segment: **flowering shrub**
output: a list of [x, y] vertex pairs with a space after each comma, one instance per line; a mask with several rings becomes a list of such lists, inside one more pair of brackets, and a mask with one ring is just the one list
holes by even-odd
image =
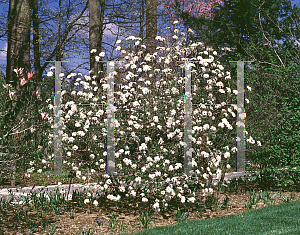
[[[165, 49], [164, 45], [158, 48], [160, 55], [159, 59], [156, 51], [153, 55], [147, 54], [143, 59], [139, 58], [143, 53], [145, 46], [140, 44], [141, 38], [130, 37], [125, 40], [134, 40], [138, 56], [129, 50], [121, 50], [121, 45], [115, 50], [120, 50], [126, 61], [126, 65], [113, 74], [122, 85], [115, 95], [117, 104], [114, 108], [116, 115], [114, 120], [115, 128], [115, 161], [117, 171], [125, 176], [116, 179], [106, 174], [103, 175], [104, 184], [100, 188], [108, 199], [118, 201], [125, 198], [131, 198], [140, 203], [150, 203], [158, 212], [161, 207], [167, 207], [170, 200], [179, 198], [182, 203], [195, 203], [195, 187], [200, 179], [210, 179], [212, 175], [211, 166], [217, 167], [216, 173], [218, 180], [225, 173], [231, 154], [237, 151], [236, 147], [228, 148], [235, 142], [230, 135], [234, 126], [225, 118], [231, 114], [234, 120], [236, 115], [232, 109], [221, 109], [228, 101], [233, 92], [236, 96], [237, 91], [230, 88], [231, 82], [230, 72], [223, 73], [224, 68], [206, 51], [202, 52], [203, 57], [198, 55], [198, 51], [203, 49], [201, 43], [194, 43], [182, 49], [183, 41], [177, 43], [175, 47]], [[104, 124], [108, 122], [104, 117], [105, 110], [101, 106], [78, 108], [73, 101], [67, 103], [64, 109], [67, 113], [63, 120], [63, 140], [66, 144], [65, 151], [68, 157], [79, 160], [83, 164], [88, 163], [93, 167], [98, 166], [100, 172], [105, 173], [106, 142], [107, 132]], [[203, 156], [209, 165], [205, 168], [198, 169], [196, 157], [192, 158], [193, 175], [189, 176], [185, 175], [179, 176], [183, 171], [184, 144], [182, 140], [184, 121], [184, 103], [182, 94], [184, 94], [184, 77], [167, 66], [184, 68], [184, 64], [176, 61], [188, 59], [198, 61], [187, 65], [194, 68], [195, 77], [193, 77], [195, 94], [201, 102], [211, 104], [208, 110], [206, 105], [201, 105], [193, 111], [193, 123], [201, 126], [194, 126], [192, 132], [192, 139], [197, 157]], [[79, 102], [93, 100], [94, 102], [101, 101], [106, 101], [107, 77], [101, 80], [99, 88], [94, 80], [91, 84], [96, 87], [90, 88], [88, 82], [92, 79], [88, 76], [84, 76], [87, 82], [81, 81], [85, 90], [97, 91], [96, 95], [90, 92], [77, 92]], [[206, 188], [202, 190], [203, 195], [213, 192], [216, 185], [209, 184]], [[159, 36], [155, 39], [163, 43], [164, 39]], [[77, 128], [75, 132], [67, 132], [75, 126]], [[76, 91], [70, 93], [76, 98]], [[135, 82], [136, 77], [142, 84]], [[222, 100], [221, 104], [212, 105]], [[78, 79], [74, 85], [79, 86]], [[206, 67], [211, 71], [208, 75]], [[80, 150], [85, 153], [76, 154]], [[226, 87], [227, 92], [222, 87]], [[176, 36], [175, 40], [180, 38]], [[75, 140], [77, 144], [73, 144]]]
[[[41, 150], [37, 147], [37, 143], [34, 147], [33, 141], [36, 129], [45, 130], [51, 128], [42, 120], [46, 120], [48, 114], [44, 113], [40, 113], [37, 109], [41, 103], [43, 94], [40, 94], [39, 91], [34, 91], [36, 88], [33, 73], [28, 72], [27, 75], [24, 71], [24, 68], [16, 68], [14, 71], [19, 82], [19, 83], [6, 84], [4, 79], [1, 82], [2, 91], [0, 95], [2, 96], [1, 117], [1, 136], [0, 141], [2, 146], [9, 146], [8, 148], [1, 150], [7, 153], [12, 153], [16, 154], [17, 158], [13, 157], [13, 159], [7, 159], [8, 156], [0, 157], [1, 167], [5, 168], [7, 166], [13, 161], [23, 161], [19, 164], [26, 167], [30, 160], [30, 157], [36, 157], [37, 152]], [[15, 119], [17, 113], [21, 115], [20, 120]], [[14, 147], [18, 145], [18, 149]]]

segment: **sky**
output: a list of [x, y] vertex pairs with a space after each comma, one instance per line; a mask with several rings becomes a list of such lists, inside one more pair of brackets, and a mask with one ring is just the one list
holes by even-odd
[[[63, 66], [68, 66], [69, 70], [76, 67], [81, 63], [85, 62], [89, 62], [89, 59], [80, 59], [83, 58], [88, 58], [89, 54], [89, 50], [81, 48], [76, 48], [79, 53], [73, 55], [69, 55], [69, 58], [65, 58], [63, 59], [72, 62], [63, 64]], [[109, 24], [104, 32], [104, 43], [108, 43], [113, 44], [116, 40], [114, 33], [116, 34], [118, 29], [117, 25], [113, 24]], [[3, 71], [5, 75], [6, 57], [7, 43], [4, 38], [0, 38], [0, 50], [4, 50], [0, 52], [0, 71]], [[85, 64], [86, 69], [81, 68], [76, 70], [77, 73], [81, 73], [84, 75], [89, 75], [89, 63]], [[71, 20], [77, 16], [85, 4], [85, 1], [81, 0], [82, 3], [80, 8], [75, 9], [75, 13], [72, 13], [70, 20]], [[4, 12], [8, 10], [8, 4], [0, 3], [1, 7], [0, 8], [0, 13], [3, 17]], [[76, 33], [82, 38], [86, 38], [87, 40], [88, 35], [87, 31], [82, 31], [82, 30]], [[53, 12], [57, 11], [58, 1], [54, 1], [56, 2], [52, 2], [49, 8], [53, 9]], [[116, 55], [116, 51], [114, 51], [110, 48], [106, 52], [109, 56], [113, 52], [112, 55]], [[56, 26], [53, 21], [49, 21], [49, 25], [46, 26], [50, 28], [52, 27], [54, 28], [58, 26]], [[88, 10], [83, 15], [87, 17], [80, 22], [88, 22], [87, 14]], [[50, 63], [46, 70], [48, 72], [50, 71], [50, 67], [55, 65], [54, 63]], [[293, 4], [299, 4], [299, 0], [293, 0]], [[158, 25], [162, 24], [160, 18], [158, 20]], [[178, 24], [179, 28], [183, 29], [183, 25]], [[162, 25], [158, 27], [165, 27], [170, 25]], [[77, 4], [81, 2], [79, 0], [75, 0]], [[160, 6], [159, 10], [163, 10], [163, 6]], [[125, 36], [118, 39], [125, 40]], [[51, 41], [51, 37], [50, 35], [49, 41]], [[62, 72], [64, 72], [64, 68], [62, 68]], [[124, 35], [127, 36], [132, 36], [130, 35]], [[67, 57], [68, 55], [64, 55]], [[31, 37], [32, 40], [32, 34]], [[33, 52], [32, 55], [33, 58]]]
[[[70, 55], [67, 59], [65, 54], [64, 60], [71, 61], [70, 63], [64, 63], [63, 66], [67, 65], [71, 68], [75, 68], [81, 63], [85, 62], [89, 62], [89, 50], [86, 48], [81, 50], [82, 54], [78, 54]], [[118, 29], [117, 25], [113, 24], [108, 24], [105, 29], [103, 38], [105, 44], [109, 43], [113, 45], [116, 40], [116, 36], [113, 34], [117, 34]], [[0, 52], [0, 71], [3, 71], [5, 75], [6, 58], [7, 42], [0, 38], [0, 50], [4, 50]], [[77, 73], [81, 73], [84, 75], [89, 75], [89, 63], [85, 65], [86, 70], [82, 68], [76, 70]], [[76, 18], [85, 4], [84, 0], [80, 8], [75, 13], [70, 16], [69, 22]], [[81, 30], [76, 33], [81, 37], [88, 38], [88, 25], [85, 30], [87, 31]], [[111, 55], [116, 56], [117, 52], [111, 48], [107, 48], [109, 49], [104, 52], [111, 57]], [[88, 9], [84, 14], [85, 18], [79, 21], [82, 23], [88, 23]], [[4, 10], [8, 10], [8, 5], [1, 3], [5, 8], [0, 7], [0, 14], [3, 14]], [[49, 8], [53, 8], [53, 11], [57, 11], [58, 5], [58, 1], [55, 3], [51, 2], [54, 6]], [[117, 38], [123, 40], [127, 37], [131, 35], [125, 32], [125, 36]], [[50, 26], [53, 21], [49, 21], [49, 28], [53, 27], [57, 27], [56, 25]], [[55, 65], [51, 63], [46, 70], [49, 72], [50, 67]], [[76, 0], [77, 3], [81, 1]], [[33, 37], [31, 34], [31, 40]], [[86, 58], [88, 59], [81, 59]], [[33, 58], [33, 52], [32, 55]], [[62, 71], [63, 73], [63, 68]]]

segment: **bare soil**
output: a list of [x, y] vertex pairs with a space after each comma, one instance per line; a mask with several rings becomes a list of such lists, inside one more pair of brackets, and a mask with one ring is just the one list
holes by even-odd
[[[49, 225], [47, 228], [56, 226], [55, 234], [68, 234], [80, 232], [80, 233], [90, 227], [96, 234], [106, 235], [117, 234], [129, 234], [144, 230], [137, 220], [139, 217], [139, 209], [146, 211], [145, 207], [141, 205], [136, 205], [136, 202], [132, 200], [127, 203], [118, 203], [107, 200], [106, 202], [97, 206], [90, 204], [76, 205], [76, 203], [67, 202], [69, 206], [75, 209], [61, 214], [63, 215], [56, 215], [53, 211], [43, 214], [44, 218], [48, 221]], [[202, 197], [197, 195], [196, 199], [200, 201], [199, 206], [194, 206], [189, 209], [187, 220], [206, 220], [212, 218], [221, 217], [233, 214], [240, 214], [248, 211], [243, 204], [249, 202], [249, 190], [255, 189], [257, 194], [259, 189], [266, 190], [267, 185], [259, 185], [252, 183], [244, 183], [238, 185], [237, 192], [220, 192], [215, 196], [221, 204], [227, 196], [229, 199], [228, 207], [219, 209], [215, 205], [210, 208], [205, 207], [205, 202], [209, 195]], [[21, 210], [15, 204], [12, 208], [2, 209], [0, 224], [0, 231], [4, 234], [29, 234], [33, 223], [24, 221], [18, 222], [14, 216], [14, 211]], [[177, 207], [181, 205], [181, 201], [172, 201], [169, 204], [169, 210], [162, 215], [150, 209], [151, 221], [148, 227], [177, 225], [176, 217]], [[298, 191], [293, 193], [294, 201], [300, 201], [300, 193], [299, 186], [296, 187], [292, 181], [288, 186], [275, 188], [270, 188], [270, 195], [277, 193], [275, 197], [275, 205], [283, 203], [280, 193], [285, 196], [290, 197], [292, 189], [297, 189]], [[34, 211], [33, 205], [23, 206], [23, 210], [28, 212], [32, 216], [32, 220], [36, 223], [36, 234], [47, 234], [45, 229], [42, 226], [42, 221], [39, 215], [40, 211]], [[39, 181], [33, 177], [26, 182], [26, 186], [33, 186], [33, 184], [43, 185], [56, 184], [58, 180], [63, 183], [70, 183], [61, 179], [54, 179], [54, 177], [47, 177], [46, 175], [38, 177]], [[112, 212], [117, 215], [115, 228], [113, 230], [109, 224]], [[251, 208], [256, 209], [268, 206], [270, 203], [264, 204], [261, 200]], [[122, 232], [121, 227], [121, 223], [126, 223], [126, 227]], [[24, 181], [17, 180], [17, 184], [24, 184]], [[62, 212], [67, 208], [62, 205]], [[90, 182], [95, 181], [94, 177]], [[99, 226], [96, 220], [99, 220]], [[201, 215], [201, 208], [203, 208]]]

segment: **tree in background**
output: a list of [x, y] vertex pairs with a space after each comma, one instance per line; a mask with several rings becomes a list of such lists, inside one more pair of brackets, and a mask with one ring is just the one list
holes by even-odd
[[38, 4], [37, 0], [31, 0], [30, 3], [31, 3], [32, 15], [33, 31], [32, 29], [33, 35], [33, 44], [34, 58], [34, 62], [35, 78], [37, 89], [38, 94], [42, 94], [42, 79], [41, 81], [42, 75], [42, 71], [40, 57], [40, 42], [39, 44], [40, 39], [39, 26]]
[[[13, 127], [16, 128], [16, 123], [23, 124], [23, 128], [28, 128], [28, 124], [24, 125], [24, 117], [21, 113], [28, 109], [28, 105], [30, 98], [30, 90], [28, 84], [24, 84], [25, 79], [30, 79], [31, 74], [30, 55], [30, 27], [31, 19], [30, 4], [29, 0], [19, 1], [11, 0], [9, 3], [9, 8], [7, 20], [7, 40], [8, 44], [7, 49], [7, 59], [6, 76], [5, 78], [7, 91], [3, 106], [4, 110], [1, 121], [1, 131], [7, 134], [1, 136], [3, 137], [1, 138], [12, 139], [9, 135], [15, 132], [18, 138], [18, 132], [13, 131]], [[9, 86], [16, 92], [8, 92]], [[29, 139], [28, 134], [24, 138]], [[12, 140], [8, 142], [12, 145]], [[6, 156], [5, 160], [8, 160]], [[10, 100], [8, 97], [9, 94]]]
[[4, 119], [8, 122], [9, 119], [13, 120], [15, 117], [20, 121], [20, 111], [22, 106], [26, 105], [23, 98], [25, 93], [25, 86], [21, 87], [19, 81], [21, 74], [16, 74], [13, 69], [19, 68], [23, 68], [23, 74], [26, 74], [31, 71], [30, 62], [30, 24], [31, 20], [30, 7], [29, 0], [17, 1], [12, 0], [9, 2], [8, 23], [8, 32], [7, 37], [8, 41], [7, 54], [6, 80], [6, 84], [10, 84], [19, 92], [15, 95], [17, 96], [17, 101], [12, 102], [12, 107], [8, 111]]
[[176, 19], [180, 22], [184, 22], [186, 20], [180, 16], [182, 15], [180, 14], [184, 13], [197, 18], [200, 16], [211, 18], [213, 15], [213, 9], [223, 4], [223, 0], [207, 0], [209, 1], [197, 0], [194, 1], [190, 0], [159, 0], [159, 4], [165, 7], [165, 11], [169, 18], [173, 20]]
[[[299, 28], [296, 20], [299, 16], [299, 8], [293, 6], [287, 1], [265, 1], [251, 0], [243, 1], [226, 0], [224, 5], [214, 11], [214, 18], [210, 20], [203, 17], [195, 17], [181, 11], [179, 15], [184, 19], [186, 25], [194, 29], [199, 36], [202, 32], [201, 28], [202, 24], [210, 29], [206, 37], [208, 43], [215, 49], [230, 47], [233, 49], [227, 52], [225, 57], [220, 58], [220, 62], [232, 70], [231, 75], [236, 74], [236, 66], [227, 60], [240, 60], [249, 61], [254, 59], [255, 63], [251, 63], [252, 70], [245, 66], [245, 83], [254, 89], [250, 95], [252, 103], [246, 108], [247, 112], [246, 130], [263, 144], [261, 151], [256, 147], [247, 150], [248, 156], [263, 167], [270, 166], [289, 165], [293, 160], [293, 165], [299, 164], [299, 125], [294, 121], [299, 119], [299, 75], [296, 71], [299, 66], [299, 47], [295, 47], [293, 38], [299, 38]], [[284, 41], [281, 45], [278, 40]]]
[[[41, 74], [50, 62], [46, 62], [41, 69], [40, 63], [39, 32], [39, 19], [37, 5], [37, 1], [10, 1], [7, 19], [7, 41], [8, 45], [7, 54], [7, 64], [5, 80], [6, 86], [11, 85], [16, 94], [9, 91], [9, 86], [2, 96], [5, 95], [3, 99], [4, 103], [1, 121], [1, 130], [3, 134], [0, 139], [3, 145], [8, 147], [5, 151], [11, 152], [10, 148], [12, 143], [19, 146], [19, 153], [23, 154], [23, 158], [27, 154], [34, 152], [27, 146], [32, 144], [32, 142], [39, 119], [43, 119], [38, 111], [41, 107], [41, 97], [44, 95], [41, 91]], [[30, 34], [31, 18], [33, 21], [33, 36], [34, 66], [35, 70], [33, 75], [31, 67], [30, 50]], [[49, 61], [59, 50], [61, 45], [58, 45], [48, 59]], [[41, 135], [38, 136], [41, 142]], [[32, 146], [36, 151], [36, 147]], [[71, 29], [72, 25], [67, 31]], [[40, 130], [44, 130], [42, 127]]]
[[158, 4], [157, 0], [146, 0], [146, 47], [147, 53], [153, 54], [156, 50], [156, 46], [155, 44], [156, 40], [155, 39], [157, 35], [157, 8]]
[[[160, 5], [164, 6], [164, 11], [167, 21], [173, 22], [176, 18], [180, 23], [184, 23], [186, 28], [185, 22], [187, 21], [185, 15], [194, 17], [198, 19], [201, 18], [208, 19], [212, 19], [214, 13], [214, 9], [218, 8], [223, 5], [223, 0], [204, 0], [206, 1], [200, 0], [160, 0], [159, 3]], [[201, 25], [197, 24], [197, 29], [201, 30], [201, 35], [203, 36], [197, 38], [197, 40], [203, 42], [205, 47], [209, 46], [206, 39], [206, 35], [209, 29], [205, 25]], [[189, 28], [194, 28], [193, 26]]]
[[[97, 56], [102, 50], [102, 41], [104, 30], [104, 19], [105, 1], [103, 0], [89, 0], [89, 35], [90, 51], [95, 48], [97, 52]], [[95, 58], [95, 54], [91, 54], [90, 59], [90, 70], [93, 71], [90, 76], [98, 75], [97, 79], [96, 80], [97, 84], [100, 84], [100, 79], [99, 72], [103, 71], [103, 63], [99, 63], [99, 70], [98, 68], [98, 64]], [[90, 84], [91, 86], [91, 81]]]

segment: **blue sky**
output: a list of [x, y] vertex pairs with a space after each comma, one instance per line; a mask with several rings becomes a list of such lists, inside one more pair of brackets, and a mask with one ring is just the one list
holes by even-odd
[[[78, 49], [82, 52], [81, 54], [69, 55], [65, 55], [64, 61], [65, 60], [71, 61], [71, 63], [67, 63], [68, 68], [71, 69], [77, 67], [81, 63], [90, 61], [87, 59], [79, 59], [82, 58], [88, 58], [89, 54], [89, 50], [85, 49]], [[117, 38], [112, 33], [116, 33], [118, 29], [116, 25], [110, 24], [104, 32], [104, 42], [113, 44]], [[0, 51], [0, 70], [5, 73], [6, 59], [6, 55], [5, 51]], [[7, 50], [7, 44], [3, 37], [0, 40], [0, 50]], [[0, 8], [0, 14], [4, 14], [4, 12], [8, 10], [8, 4], [0, 3], [1, 7]], [[88, 75], [89, 69], [85, 69], [82, 68], [75, 71], [77, 73], [81, 73], [84, 75]], [[109, 49], [104, 52], [109, 55], [115, 56], [116, 51], [113, 52], [111, 48], [107, 48]], [[76, 13], [71, 17], [76, 17], [76, 16], [86, 3], [83, 0], [80, 9], [78, 8]], [[54, 12], [57, 7], [59, 2], [57, 1], [50, 3], [54, 6], [50, 8], [52, 8]], [[79, 35], [84, 38], [88, 37], [87, 33], [82, 31], [78, 31]], [[161, 21], [162, 20], [158, 19], [159, 28], [163, 29], [168, 26], [173, 25], [161, 25]], [[48, 72], [51, 66], [54, 66], [54, 63], [51, 63], [46, 70]], [[293, 0], [293, 4], [299, 4], [299, 0]], [[82, 22], [87, 22], [88, 18], [86, 17]], [[84, 67], [89, 68], [89, 62]], [[88, 9], [84, 15], [87, 17]], [[183, 27], [183, 25], [179, 25], [179, 29]], [[76, 0], [76, 3], [79, 3], [81, 1]], [[125, 39], [125, 37], [122, 37], [118, 39]], [[160, 7], [160, 10], [163, 10], [163, 7]], [[137, 32], [134, 36], [138, 36]], [[128, 34], [127, 36], [132, 36]], [[63, 70], [62, 68], [62, 72], [64, 72]], [[53, 23], [52, 21], [49, 22]], [[165, 30], [162, 31], [165, 32]], [[56, 26], [51, 26], [54, 27]], [[33, 59], [33, 54], [32, 57]]]
[[[69, 63], [65, 63], [63, 66], [67, 65], [70, 69], [76, 68], [80, 63], [89, 62], [89, 51], [86, 47], [85, 49], [81, 50], [82, 54], [68, 55], [64, 55], [64, 60], [72, 61]], [[117, 34], [118, 29], [117, 25], [113, 24], [107, 24], [107, 28], [104, 32], [104, 43], [108, 43], [113, 44], [116, 40], [116, 36], [113, 34]], [[2, 42], [0, 38], [0, 50], [5, 50], [0, 52], [0, 69], [5, 75], [6, 57], [7, 43], [2, 37]], [[88, 69], [81, 68], [74, 71], [77, 73], [81, 73], [84, 75], [89, 75], [89, 63], [84, 66]], [[109, 57], [116, 56], [116, 51], [109, 47], [108, 46], [107, 50], [103, 50]], [[77, 34], [81, 37], [88, 38], [88, 31], [79, 30]], [[78, 8], [76, 14], [72, 15], [70, 21], [78, 15], [81, 11], [85, 4], [84, 0], [80, 8]], [[8, 10], [8, 5], [1, 3], [2, 7], [0, 7], [0, 14], [2, 14]], [[124, 36], [117, 39], [123, 40], [127, 37], [132, 35], [137, 36], [138, 32], [135, 34], [130, 34], [126, 32]], [[80, 22], [88, 22], [88, 9], [84, 14], [85, 18]], [[50, 7], [53, 11], [57, 11], [58, 1], [55, 3], [51, 3], [55, 6]], [[55, 65], [52, 62], [45, 71], [50, 71], [50, 67]], [[50, 21], [49, 28], [53, 27], [57, 27], [56, 25], [52, 26], [53, 22], [54, 21]], [[76, 0], [76, 4], [81, 1]], [[103, 59], [107, 60], [107, 56]], [[161, 24], [160, 20], [158, 24]], [[86, 59], [80, 59], [82, 58], [88, 58]], [[136, 28], [138, 29], [138, 24]], [[166, 27], [170, 25], [165, 25]], [[85, 28], [88, 30], [88, 27]], [[63, 70], [62, 68], [62, 72], [64, 72]], [[32, 40], [32, 34], [31, 37]], [[33, 59], [33, 53], [32, 56]]]

